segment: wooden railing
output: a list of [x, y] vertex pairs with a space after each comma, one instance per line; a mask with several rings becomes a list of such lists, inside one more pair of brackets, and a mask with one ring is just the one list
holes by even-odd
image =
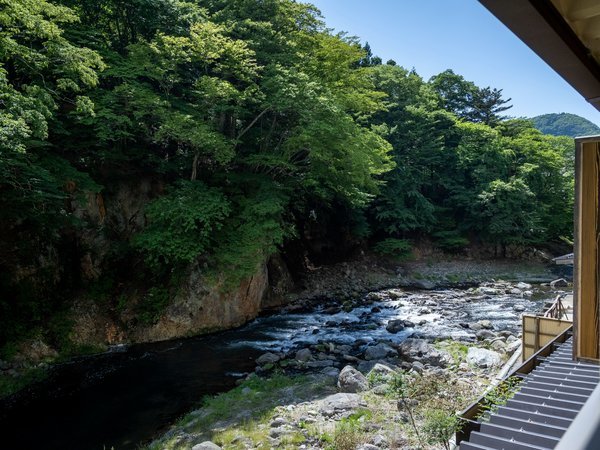
[[[572, 326], [569, 327], [545, 345], [537, 352], [523, 362], [519, 367], [508, 374], [499, 382], [497, 386], [502, 387], [509, 387], [512, 382], [508, 380], [516, 377], [523, 378], [532, 371], [548, 356], [554, 351], [556, 345], [563, 343], [572, 335]], [[478, 420], [485, 412], [485, 393], [475, 402], [458, 414], [461, 425], [456, 434], [456, 444], [460, 444], [461, 441], [469, 439], [471, 432], [480, 430], [480, 423]]]

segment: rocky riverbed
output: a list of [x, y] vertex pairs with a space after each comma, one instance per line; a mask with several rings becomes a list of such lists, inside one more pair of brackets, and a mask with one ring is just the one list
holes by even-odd
[[560, 288], [520, 282], [493, 281], [468, 289], [450, 289], [414, 290], [403, 288], [393, 288], [375, 291], [363, 296], [325, 297], [319, 295], [302, 297], [278, 314], [262, 318], [249, 325], [263, 330], [260, 339], [237, 342], [230, 345], [248, 345], [265, 351], [256, 360], [255, 372], [243, 375], [238, 388], [206, 401], [204, 407], [189, 414], [161, 438], [150, 445], [151, 449], [278, 448], [296, 448], [309, 449], [443, 448], [445, 438], [454, 425], [453, 414], [475, 399], [519, 346], [520, 316], [525, 312], [539, 312], [545, 302], [561, 292]]

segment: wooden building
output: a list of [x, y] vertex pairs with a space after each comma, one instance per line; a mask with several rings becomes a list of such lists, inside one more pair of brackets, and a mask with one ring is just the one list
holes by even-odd
[[[576, 198], [574, 224], [575, 235], [574, 258], [574, 318], [573, 325], [530, 357], [513, 373], [520, 381], [513, 398], [484, 420], [474, 420], [482, 406], [476, 403], [463, 412], [461, 416], [467, 425], [456, 436], [462, 450], [540, 450], [545, 449], [570, 450], [600, 450], [600, 324], [599, 320], [600, 264], [599, 244], [600, 240], [600, 136], [576, 138]], [[478, 0], [482, 4], [569, 83], [591, 104], [600, 111], [600, 0]]]
[[[482, 4], [581, 94], [586, 100], [600, 111], [600, 0], [479, 0]], [[598, 259], [599, 221], [598, 202], [599, 198], [600, 136], [576, 138], [576, 193], [574, 274], [576, 321], [574, 328], [575, 341], [574, 358], [599, 360], [600, 339], [598, 321], [599, 295]]]

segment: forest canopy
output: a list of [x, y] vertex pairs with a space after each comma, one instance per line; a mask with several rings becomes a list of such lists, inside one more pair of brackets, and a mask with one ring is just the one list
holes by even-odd
[[[572, 139], [544, 135], [529, 121], [504, 117], [511, 105], [498, 88], [480, 87], [449, 70], [427, 80], [391, 61], [385, 64], [355, 38], [330, 32], [315, 6], [290, 0], [0, 0], [0, 241], [1, 290], [9, 293], [0, 299], [0, 342], [18, 331], [19, 324], [42, 321], [67, 301], [64, 295], [39, 297], [57, 284], [55, 274], [33, 287], [23, 285], [23, 273], [42, 273], [48, 259], [67, 261], [59, 282], [63, 293], [89, 282], [69, 269], [80, 264], [72, 252], [89, 253], [89, 242], [78, 237], [87, 231], [105, 238], [103, 273], [133, 260], [140, 276], [162, 283], [187, 264], [200, 263], [212, 274], [225, 274], [233, 284], [252, 274], [269, 256], [292, 241], [304, 239], [313, 228], [333, 229], [348, 242], [393, 243], [397, 240], [428, 238], [445, 251], [458, 252], [472, 240], [501, 245], [531, 245], [571, 237], [573, 193]], [[97, 221], [85, 213], [86, 203], [117, 195], [118, 185], [148, 178], [154, 186], [143, 212], [143, 226]]]
[[567, 136], [572, 137], [591, 136], [600, 134], [600, 127], [588, 120], [578, 115], [566, 113], [550, 113], [531, 118], [535, 127], [543, 133], [558, 136]]

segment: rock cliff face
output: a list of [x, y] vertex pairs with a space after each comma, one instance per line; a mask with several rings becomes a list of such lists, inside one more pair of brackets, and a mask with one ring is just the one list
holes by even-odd
[[284, 262], [276, 254], [268, 264], [263, 264], [252, 277], [242, 281], [237, 288], [225, 290], [218, 284], [207, 282], [198, 269], [191, 270], [179, 292], [166, 308], [154, 325], [132, 324], [131, 314], [126, 311], [118, 315], [110, 314], [92, 301], [85, 299], [75, 303], [72, 315], [75, 322], [71, 339], [80, 344], [106, 344], [111, 345], [128, 342], [135, 343], [159, 341], [200, 334], [237, 327], [256, 317], [265, 309], [284, 304], [285, 298], [284, 294], [291, 286], [291, 281]]
[[[286, 294], [293, 285], [287, 266], [281, 257], [275, 254], [257, 268], [255, 273], [237, 286], [225, 289], [221, 282], [207, 279], [201, 266], [191, 264], [180, 277], [177, 285], [163, 286], [159, 280], [154, 283], [170, 295], [168, 303], [149, 324], [139, 318], [139, 307], [144, 301], [144, 293], [150, 286], [142, 285], [136, 271], [144, 270], [139, 262], [139, 256], [123, 251], [131, 237], [146, 226], [145, 206], [164, 191], [164, 187], [160, 181], [142, 178], [133, 180], [122, 180], [108, 185], [102, 193], [89, 193], [83, 198], [73, 198], [67, 207], [79, 221], [81, 226], [71, 227], [64, 231], [62, 248], [48, 247], [48, 257], [38, 257], [29, 265], [12, 264], [11, 278], [16, 282], [25, 277], [40, 285], [36, 295], [43, 298], [48, 293], [60, 291], [73, 326], [69, 337], [76, 344], [108, 345], [166, 340], [237, 327], [254, 318], [264, 309], [283, 305]], [[42, 286], [41, 272], [52, 275]], [[93, 296], [90, 291], [95, 285], [102, 286]]]
[[162, 340], [236, 327], [256, 317], [262, 309], [263, 301], [269, 288], [267, 268], [265, 264], [251, 277], [241, 282], [239, 287], [226, 292], [222, 291], [220, 286], [208, 286], [198, 272], [192, 271], [180, 293], [168, 307], [154, 326], [135, 328], [130, 335], [131, 340], [137, 342], [145, 342]]

